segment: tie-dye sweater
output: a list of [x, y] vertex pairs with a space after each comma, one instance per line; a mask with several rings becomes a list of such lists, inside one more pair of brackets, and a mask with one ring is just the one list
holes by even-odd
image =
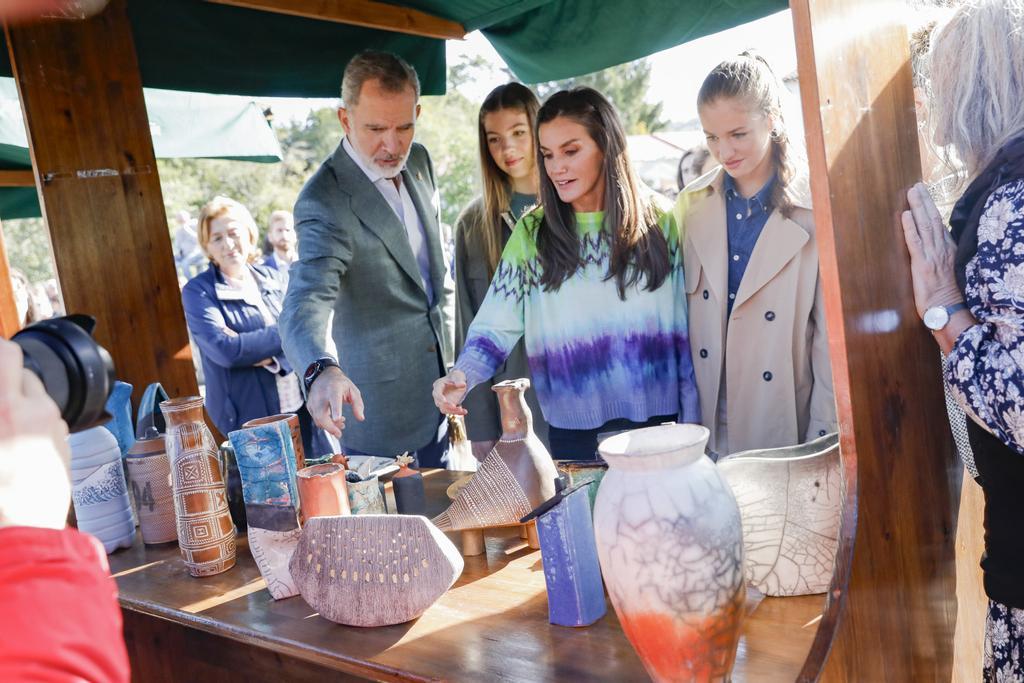
[[617, 417], [641, 422], [655, 416], [677, 414], [680, 421], [700, 423], [699, 406], [687, 330], [687, 315], [679, 235], [672, 213], [659, 213], [659, 223], [668, 241], [672, 271], [661, 287], [651, 293], [638, 286], [627, 287], [625, 302], [618, 297], [615, 279], [606, 279], [611, 247], [602, 235], [603, 212], [575, 214], [583, 246], [584, 266], [552, 292], [539, 285], [541, 272], [536, 239], [543, 212], [538, 208], [520, 220], [505, 248], [488, 293], [467, 334], [467, 341], [454, 367], [465, 374], [470, 388], [492, 377], [522, 336], [540, 406], [549, 424], [566, 429], [594, 429]]

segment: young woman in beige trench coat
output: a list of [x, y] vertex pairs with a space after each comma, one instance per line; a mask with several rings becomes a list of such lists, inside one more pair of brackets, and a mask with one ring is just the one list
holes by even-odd
[[[684, 238], [684, 262], [691, 348], [703, 420], [712, 433], [708, 447], [720, 455], [751, 449], [793, 445], [836, 431], [835, 407], [813, 218], [804, 183], [796, 182], [782, 120], [778, 82], [763, 59], [745, 55], [717, 66], [705, 81], [697, 100], [710, 151], [722, 165], [693, 182], [680, 196], [676, 208]], [[746, 206], [747, 218], [761, 208], [769, 215], [747, 246], [729, 236], [727, 207]], [[740, 277], [730, 277], [730, 261], [746, 263]], [[747, 229], [744, 224], [733, 224], [736, 231]]]

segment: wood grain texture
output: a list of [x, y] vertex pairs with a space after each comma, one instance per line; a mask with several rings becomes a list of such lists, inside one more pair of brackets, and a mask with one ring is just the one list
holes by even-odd
[[36, 187], [34, 170], [0, 170], [0, 187]]
[[258, 10], [262, 10], [311, 19], [335, 22], [438, 39], [464, 39], [466, 32], [465, 28], [459, 23], [407, 7], [371, 0], [207, 0], [213, 3]]
[[[140, 680], [265, 680], [262, 672], [248, 667], [270, 661], [278, 680], [292, 680], [290, 665], [296, 666], [295, 680], [306, 680], [305, 667], [314, 666], [330, 676], [347, 675], [384, 681], [510, 681], [645, 680], [644, 671], [612, 612], [588, 628], [578, 629], [550, 625], [540, 553], [528, 548], [512, 526], [501, 535], [487, 538], [486, 555], [465, 559], [465, 570], [455, 585], [417, 620], [396, 626], [373, 628], [345, 627], [326, 621], [298, 597], [273, 602], [241, 537], [236, 568], [204, 580], [191, 579], [175, 548], [136, 546], [108, 557], [119, 587], [133, 668], [160, 672]], [[822, 596], [763, 599], [745, 622], [733, 676], [734, 682], [794, 680], [807, 654], [823, 604]], [[462, 474], [424, 470], [428, 513], [435, 514], [447, 507], [446, 488]], [[221, 651], [235, 665], [217, 665], [216, 652]], [[214, 645], [199, 647], [196, 642], [208, 638]], [[393, 500], [387, 485], [389, 510]], [[198, 676], [195, 671], [216, 672]]]
[[978, 680], [983, 663], [985, 625], [987, 613], [988, 599], [984, 591], [980, 559], [984, 551], [984, 491], [969, 475], [964, 474], [956, 533], [956, 581], [957, 613], [953, 661], [953, 683], [973, 683]]
[[138, 67], [125, 0], [113, 0], [101, 14], [83, 21], [49, 21], [6, 28], [7, 42], [26, 121], [33, 166], [41, 179], [40, 202], [48, 227], [67, 311], [88, 314], [97, 317], [96, 339], [111, 352], [120, 378], [134, 385], [136, 399], [150, 382], [160, 381], [172, 397], [198, 394]]
[[950, 680], [956, 612], [953, 537], [959, 493], [959, 462], [948, 430], [935, 345], [915, 313], [908, 260], [899, 221], [907, 189], [921, 177], [906, 28], [892, 5], [881, 0], [796, 0], [791, 4], [796, 34], [800, 82], [841, 438], [841, 451], [848, 493], [837, 565], [821, 630], [801, 679], [875, 681]]

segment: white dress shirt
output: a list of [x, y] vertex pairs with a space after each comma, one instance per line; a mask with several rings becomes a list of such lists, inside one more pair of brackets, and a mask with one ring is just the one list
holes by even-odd
[[345, 136], [342, 142], [343, 148], [364, 173], [381, 194], [404, 226], [412, 253], [417, 263], [423, 285], [430, 304], [434, 303], [434, 294], [431, 282], [429, 255], [425, 230], [411, 197], [400, 174], [393, 180], [384, 176], [380, 172], [365, 162]]

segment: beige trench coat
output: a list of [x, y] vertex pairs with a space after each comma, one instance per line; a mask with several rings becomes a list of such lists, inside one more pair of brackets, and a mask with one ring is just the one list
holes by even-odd
[[[684, 260], [690, 341], [704, 424], [712, 431], [709, 447], [720, 454], [797, 444], [837, 430], [833, 388], [813, 220], [809, 199], [792, 197], [797, 207], [789, 220], [773, 210], [757, 242], [738, 291], [731, 315], [727, 321], [728, 252], [722, 169], [715, 169], [685, 188], [677, 203], [677, 219], [684, 236]], [[719, 408], [724, 366], [726, 425], [720, 424]]]

